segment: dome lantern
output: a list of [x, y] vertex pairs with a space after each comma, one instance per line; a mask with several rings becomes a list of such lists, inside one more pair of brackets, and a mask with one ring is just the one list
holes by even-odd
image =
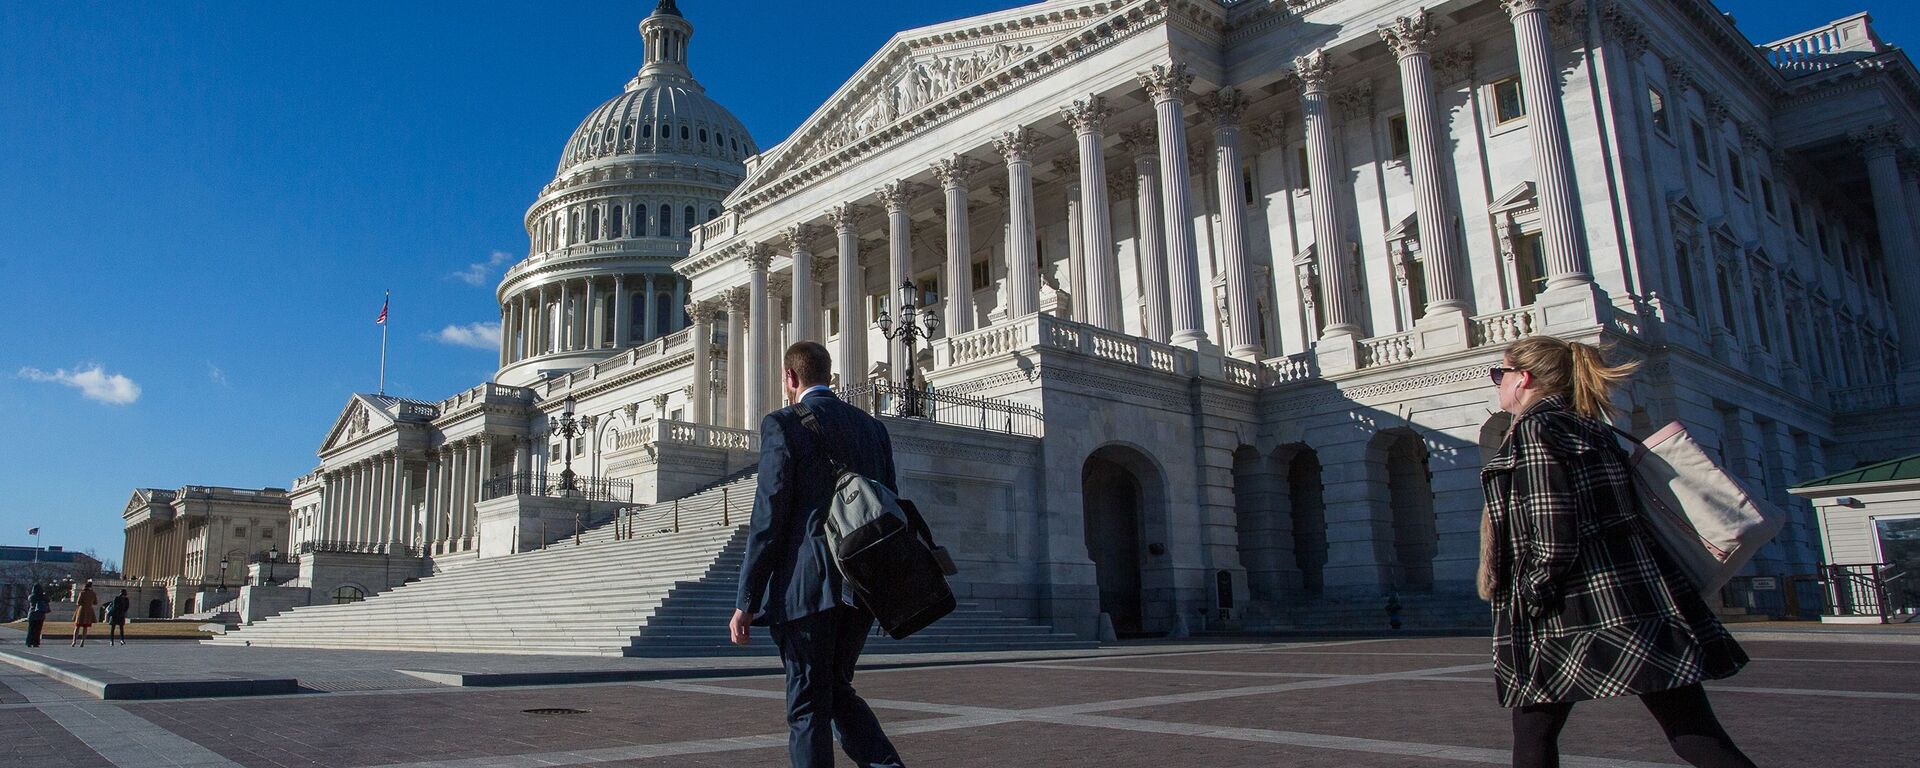
[[682, 16], [673, 0], [661, 0], [652, 13], [639, 24], [645, 51], [645, 62], [636, 79], [642, 81], [652, 78], [663, 77], [691, 80], [692, 76], [688, 64], [687, 47], [693, 31], [692, 25]]

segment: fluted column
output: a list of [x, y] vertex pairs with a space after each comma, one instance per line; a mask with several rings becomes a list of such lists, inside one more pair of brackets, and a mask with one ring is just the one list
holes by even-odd
[[385, 527], [387, 542], [404, 542], [403, 531], [406, 518], [409, 485], [406, 463], [397, 450], [390, 457], [388, 490], [390, 501]]
[[765, 244], [753, 244], [746, 248], [743, 258], [749, 270], [749, 317], [748, 342], [744, 357], [743, 417], [741, 428], [756, 429], [760, 419], [769, 409], [766, 399], [766, 369], [770, 356], [768, 347], [772, 320], [768, 307], [768, 269], [771, 259], [770, 250]]
[[1035, 140], [1030, 131], [1024, 125], [994, 139], [995, 148], [1005, 157], [1008, 173], [1009, 239], [1007, 271], [1007, 318], [1012, 321], [1036, 312], [1038, 307], [1038, 265], [1035, 251], [1035, 239], [1031, 155]]
[[1878, 125], [1855, 133], [1852, 137], [1865, 159], [1877, 228], [1885, 257], [1893, 267], [1885, 272], [1894, 281], [1895, 295], [1909, 297], [1892, 303], [1900, 333], [1900, 378], [1902, 389], [1920, 388], [1920, 302], [1912, 299], [1920, 293], [1920, 247], [1916, 247], [1914, 231], [1901, 179], [1897, 153], [1903, 141], [1896, 125]]
[[624, 350], [630, 339], [631, 316], [631, 296], [625, 285], [625, 274], [619, 274], [614, 277], [613, 308], [613, 348]]
[[790, 342], [809, 341], [821, 341], [823, 337], [820, 331], [821, 311], [816, 283], [813, 278], [813, 256], [809, 242], [816, 232], [813, 226], [806, 224], [799, 224], [787, 228], [786, 235], [788, 240], [791, 263], [792, 289], [792, 315], [790, 331]]
[[763, 316], [769, 318], [767, 342], [764, 355], [766, 365], [763, 376], [766, 410], [771, 411], [786, 405], [783, 398], [784, 354], [785, 346], [789, 343], [783, 331], [790, 333], [783, 323], [791, 310], [791, 302], [784, 298], [792, 288], [792, 280], [786, 275], [769, 275], [768, 301]]
[[[490, 435], [481, 434], [476, 459], [476, 475], [474, 481], [475, 490], [473, 498], [476, 505], [483, 497], [481, 490], [482, 485], [491, 475], [491, 450], [493, 441]], [[477, 529], [477, 508], [471, 506], [467, 511], [467, 517], [463, 530], [464, 536], [469, 547], [472, 545], [472, 540]]]
[[1442, 147], [1443, 124], [1440, 110], [1435, 106], [1430, 47], [1435, 35], [1426, 9], [1417, 9], [1412, 15], [1398, 18], [1378, 32], [1397, 55], [1401, 77], [1403, 104], [1406, 117], [1424, 278], [1427, 296], [1426, 315], [1452, 311], [1465, 312], [1468, 307], [1457, 280], [1462, 268], [1447, 197], [1445, 157]]
[[460, 511], [467, 500], [466, 485], [469, 469], [466, 458], [467, 450], [467, 443], [463, 440], [452, 444], [449, 456], [451, 468], [447, 478], [447, 504], [445, 510], [445, 522], [442, 540], [446, 545], [443, 550], [450, 552], [455, 550], [454, 543], [458, 534], [458, 522]]
[[657, 321], [659, 313], [656, 306], [658, 302], [657, 291], [654, 274], [648, 272], [644, 277], [644, 287], [646, 299], [643, 305], [643, 335], [645, 341], [650, 341], [658, 337], [660, 332]]
[[1213, 117], [1217, 188], [1221, 220], [1220, 249], [1227, 287], [1226, 344], [1228, 353], [1236, 357], [1258, 359], [1263, 355], [1255, 280], [1246, 247], [1245, 192], [1242, 181], [1239, 135], [1239, 121], [1247, 106], [1247, 100], [1234, 89], [1228, 88], [1209, 95], [1203, 102], [1203, 109]]
[[1337, 158], [1328, 91], [1331, 68], [1323, 49], [1296, 59], [1296, 70], [1301, 82], [1303, 121], [1305, 125], [1315, 256], [1322, 286], [1323, 327], [1319, 330], [1322, 337], [1346, 334], [1357, 335], [1362, 331], [1352, 315], [1353, 278], [1346, 243], [1341, 234], [1341, 196], [1333, 163]]
[[1086, 313], [1084, 263], [1085, 256], [1083, 206], [1079, 164], [1076, 157], [1064, 156], [1054, 158], [1053, 164], [1057, 174], [1066, 179], [1065, 190], [1065, 214], [1068, 239], [1067, 268], [1068, 276], [1066, 290], [1071, 299], [1069, 318], [1077, 322], [1085, 322]]
[[558, 307], [557, 336], [555, 351], [563, 353], [572, 350], [572, 337], [573, 319], [571, 309], [571, 298], [570, 281], [562, 281], [558, 285], [559, 292]]
[[691, 402], [689, 410], [689, 419], [692, 423], [705, 425], [710, 424], [709, 417], [711, 371], [711, 325], [714, 313], [713, 304], [706, 302], [695, 302], [686, 309], [692, 321], [691, 341], [693, 348], [693, 361]]
[[1591, 283], [1586, 239], [1581, 228], [1571, 164], [1571, 150], [1547, 15], [1550, 0], [1501, 0], [1513, 23], [1536, 177], [1538, 206], [1542, 221], [1542, 247], [1545, 252], [1548, 290]]
[[932, 170], [944, 193], [946, 234], [945, 302], [943, 321], [946, 335], [951, 336], [972, 330], [971, 255], [968, 208], [968, 176], [978, 168], [979, 162], [962, 155], [935, 162]]
[[437, 450], [429, 449], [426, 455], [427, 462], [423, 478], [423, 503], [416, 523], [421, 535], [416, 542], [426, 554], [434, 554], [432, 546], [437, 534], [435, 523], [435, 511], [441, 501], [439, 480], [443, 460], [439, 458]]
[[837, 237], [837, 282], [840, 328], [839, 350], [835, 362], [839, 366], [841, 387], [846, 388], [862, 384], [867, 366], [867, 323], [863, 282], [856, 229], [856, 209], [850, 204], [841, 204], [830, 209], [826, 215]]
[[1103, 96], [1074, 101], [1064, 112], [1077, 137], [1079, 153], [1080, 206], [1082, 252], [1082, 285], [1076, 286], [1085, 294], [1074, 296], [1076, 306], [1085, 306], [1084, 321], [1112, 332], [1124, 330], [1124, 317], [1118, 302], [1118, 269], [1114, 247], [1103, 142], [1106, 119], [1112, 114]]
[[497, 353], [499, 367], [505, 367], [508, 363], [508, 353], [511, 337], [510, 311], [508, 305], [502, 305], [500, 309], [499, 332], [498, 336]]
[[673, 301], [670, 305], [669, 324], [673, 326], [673, 330], [678, 330], [686, 326], [681, 312], [686, 304], [688, 281], [676, 274], [673, 278]]
[[1153, 136], [1143, 131], [1130, 131], [1122, 136], [1133, 157], [1136, 186], [1136, 227], [1139, 245], [1142, 294], [1142, 334], [1153, 341], [1167, 343], [1170, 336], [1170, 322], [1163, 212], [1159, 195], [1158, 163]]
[[745, 330], [749, 304], [746, 292], [737, 288], [726, 294], [724, 299], [727, 313], [727, 348], [726, 408], [722, 426], [733, 428], [746, 428], [743, 396], [748, 342]]
[[1188, 346], [1204, 345], [1208, 343], [1201, 312], [1202, 289], [1200, 285], [1189, 188], [1184, 111], [1184, 102], [1193, 77], [1182, 62], [1169, 65], [1156, 65], [1138, 77], [1155, 104], [1162, 192], [1164, 200], [1167, 256], [1169, 273], [1171, 321], [1171, 343]]
[[[899, 297], [901, 285], [910, 279], [911, 223], [908, 206], [914, 191], [906, 181], [891, 181], [876, 191], [885, 208], [888, 220], [889, 265], [889, 279], [885, 294], [888, 298], [889, 314], [897, 319], [900, 315]], [[886, 347], [891, 381], [897, 383], [905, 382], [909, 361], [890, 344]]]

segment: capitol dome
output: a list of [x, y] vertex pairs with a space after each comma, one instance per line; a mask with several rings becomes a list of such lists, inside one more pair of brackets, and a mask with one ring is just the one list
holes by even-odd
[[619, 94], [597, 107], [577, 126], [565, 144], [554, 176], [525, 215], [528, 257], [507, 270], [497, 290], [502, 316], [501, 366], [494, 380], [520, 386], [589, 364], [686, 328], [687, 281], [672, 270], [673, 263], [688, 256], [692, 229], [718, 216], [723, 201], [745, 177], [745, 160], [760, 150], [736, 116], [707, 95], [688, 67], [688, 45], [694, 29], [671, 0], [662, 0], [639, 27], [645, 49], [644, 64]]

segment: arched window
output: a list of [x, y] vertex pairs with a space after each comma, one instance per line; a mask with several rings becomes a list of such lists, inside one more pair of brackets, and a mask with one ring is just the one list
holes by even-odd
[[621, 140], [623, 144], [631, 140], [632, 136], [632, 129], [631, 125], [623, 125], [621, 129]]
[[641, 127], [641, 137], [644, 139], [651, 139], [653, 134], [653, 129], [652, 124], [643, 124]]
[[587, 222], [587, 231], [586, 240], [590, 242], [599, 239], [600, 227], [600, 212], [598, 208], [594, 207], [589, 210]]
[[707, 212], [705, 221], [711, 221], [717, 218], [718, 212], [716, 208], [709, 208]]
[[636, 206], [633, 218], [633, 236], [638, 237], [644, 237], [647, 233], [647, 206], [643, 203]]
[[624, 206], [616, 205], [611, 208], [609, 228], [611, 236], [616, 238], [624, 236]]
[[659, 232], [661, 237], [671, 236], [672, 228], [671, 207], [664, 204], [660, 206], [659, 223]]
[[732, 149], [737, 152], [740, 149], [738, 144], [737, 139], [731, 139], [730, 137], [729, 142]]
[[342, 585], [332, 592], [332, 601], [336, 604], [343, 604], [359, 602], [365, 599], [365, 592], [360, 588], [349, 585]]
[[701, 128], [698, 132], [699, 140], [702, 144], [707, 143], [708, 139], [708, 133], [705, 128]]
[[[686, 225], [686, 229], [690, 230], [694, 225], [696, 218], [696, 209], [692, 206], [687, 206], [684, 211], [685, 216], [684, 221]], [[690, 238], [690, 231], [686, 233]]]
[[648, 294], [643, 291], [632, 294], [629, 318], [628, 338], [636, 338], [644, 333], [644, 320], [646, 316]]
[[660, 293], [655, 296], [654, 304], [656, 327], [659, 333], [664, 334], [674, 330], [671, 324], [672, 300], [672, 294], [666, 293]]
[[691, 140], [689, 126], [683, 125], [680, 128], [680, 135], [682, 140]]

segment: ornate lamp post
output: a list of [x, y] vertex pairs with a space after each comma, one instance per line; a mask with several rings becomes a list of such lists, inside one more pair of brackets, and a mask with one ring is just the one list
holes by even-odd
[[913, 361], [918, 340], [929, 338], [938, 329], [939, 319], [930, 313], [922, 318], [915, 303], [916, 288], [910, 279], [900, 285], [899, 318], [898, 323], [884, 311], [880, 313], [875, 325], [888, 340], [898, 339], [905, 348], [907, 363], [905, 367], [907, 381], [896, 383], [905, 388], [906, 392], [897, 411], [900, 416], [920, 415], [917, 371]]
[[221, 575], [219, 589], [224, 593], [226, 575], [230, 564], [228, 558], [223, 557], [219, 563]]
[[576, 477], [571, 468], [571, 457], [574, 451], [572, 441], [582, 433], [582, 426], [575, 416], [576, 400], [570, 396], [563, 401], [563, 409], [556, 423], [555, 431], [563, 437], [563, 468], [559, 489], [564, 497], [570, 497], [576, 489], [575, 481]]
[[274, 565], [281, 556], [276, 544], [272, 546], [267, 554], [267, 562], [269, 566], [269, 573], [268, 580], [269, 584], [275, 583], [273, 573]]

